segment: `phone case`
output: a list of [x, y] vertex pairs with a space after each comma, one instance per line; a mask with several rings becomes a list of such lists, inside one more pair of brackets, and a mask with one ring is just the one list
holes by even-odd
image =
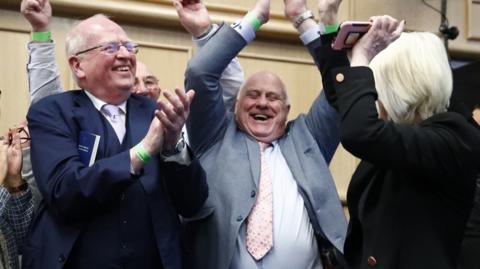
[[355, 43], [370, 29], [371, 24], [370, 22], [352, 21], [347, 21], [342, 23], [335, 39], [332, 45], [332, 49], [338, 50], [352, 48]]

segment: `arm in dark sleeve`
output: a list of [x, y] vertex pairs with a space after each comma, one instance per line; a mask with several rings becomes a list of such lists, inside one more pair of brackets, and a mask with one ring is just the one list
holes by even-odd
[[344, 50], [338, 51], [332, 49], [331, 46], [335, 36], [335, 32], [330, 34], [322, 35], [321, 37], [306, 45], [315, 63], [321, 74], [323, 87], [326, 94], [327, 99], [333, 107], [337, 108], [336, 103], [336, 99], [334, 87], [332, 78], [330, 75], [332, 69], [339, 67], [345, 66], [349, 66], [350, 64], [345, 51]]
[[183, 217], [187, 218], [193, 216], [203, 205], [208, 196], [208, 189], [205, 172], [196, 158], [193, 156], [189, 165], [182, 165], [175, 162], [164, 162], [162, 168], [166, 173], [166, 185], [172, 199], [173, 203], [177, 209], [178, 213]]
[[432, 178], [458, 178], [462, 176], [458, 173], [470, 173], [473, 165], [472, 160], [479, 159], [472, 156], [478, 151], [478, 143], [474, 143], [475, 138], [473, 128], [460, 114], [452, 113], [440, 113], [418, 124], [407, 124], [386, 122], [379, 118], [375, 103], [377, 96], [373, 74], [369, 67], [349, 67], [334, 69], [331, 80], [338, 74], [343, 74], [343, 81], [334, 81], [334, 85], [341, 122], [341, 140], [344, 147], [354, 155], [366, 161], [382, 166], [405, 171], [420, 171], [427, 174]]
[[306, 116], [307, 125], [311, 133], [314, 137], [327, 163], [331, 161], [339, 143], [339, 120], [337, 111], [333, 108], [336, 106], [336, 98], [332, 82], [329, 75], [331, 69], [337, 66], [341, 66], [350, 65], [344, 51], [333, 51], [330, 44], [333, 38], [333, 34], [328, 35], [324, 35], [309, 43], [307, 47], [321, 73], [324, 89], [315, 100]]

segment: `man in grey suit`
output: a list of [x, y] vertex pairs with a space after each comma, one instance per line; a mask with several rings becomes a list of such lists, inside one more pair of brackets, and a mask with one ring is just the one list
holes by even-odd
[[[220, 75], [228, 64], [255, 36], [255, 30], [269, 19], [269, 0], [257, 0], [256, 7], [241, 20], [230, 26], [222, 25], [209, 41], [190, 61], [186, 73], [186, 89], [196, 89], [196, 97], [191, 106], [191, 112], [187, 125], [191, 145], [206, 171], [210, 190], [209, 197], [201, 213], [186, 221], [187, 236], [193, 249], [194, 263], [201, 268], [215, 269], [262, 268], [323, 268], [319, 253], [329, 247], [342, 251], [346, 232], [346, 221], [328, 165], [339, 143], [338, 122], [337, 113], [327, 102], [323, 93], [319, 94], [308, 113], [286, 122], [290, 106], [285, 86], [279, 77], [268, 71], [262, 71], [251, 76], [243, 85], [239, 93], [234, 113], [228, 113], [223, 105]], [[303, 34], [302, 23], [312, 14], [298, 8], [305, 6], [305, 0], [285, 0], [285, 12], [297, 28]], [[178, 0], [182, 5], [177, 7], [178, 14], [206, 9], [198, 0]], [[340, 0], [335, 0], [336, 7], [328, 10], [335, 19]], [[302, 34], [303, 42], [310, 45], [311, 40], [305, 40]], [[260, 149], [262, 144], [266, 144], [266, 150]], [[259, 223], [260, 230], [253, 227]], [[321, 0], [321, 4], [332, 0]]]

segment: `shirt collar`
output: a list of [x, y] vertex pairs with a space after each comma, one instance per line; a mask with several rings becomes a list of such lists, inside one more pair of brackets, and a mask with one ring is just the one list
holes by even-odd
[[[90, 99], [97, 110], [100, 111], [103, 106], [103, 105], [108, 104], [93, 95], [89, 92], [85, 90], [84, 91], [88, 97]], [[126, 100], [119, 105], [118, 106], [123, 113], [126, 114], [127, 110], [126, 105]]]

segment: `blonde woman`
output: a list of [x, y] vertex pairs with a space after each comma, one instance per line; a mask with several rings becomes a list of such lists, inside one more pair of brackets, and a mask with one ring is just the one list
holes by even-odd
[[372, 25], [369, 31], [353, 48], [350, 65], [331, 70], [331, 84], [325, 86], [337, 100], [331, 100], [338, 108], [341, 118], [341, 141], [347, 150], [362, 160], [354, 174], [348, 190], [347, 199], [351, 219], [345, 247], [346, 258], [352, 269], [376, 266], [380, 268], [417, 269], [431, 268], [440, 269], [455, 268], [465, 225], [472, 206], [475, 177], [480, 164], [480, 133], [461, 114], [446, 112], [452, 90], [452, 76], [446, 52], [440, 39], [431, 33], [402, 33], [404, 24], [388, 16], [372, 17]]

